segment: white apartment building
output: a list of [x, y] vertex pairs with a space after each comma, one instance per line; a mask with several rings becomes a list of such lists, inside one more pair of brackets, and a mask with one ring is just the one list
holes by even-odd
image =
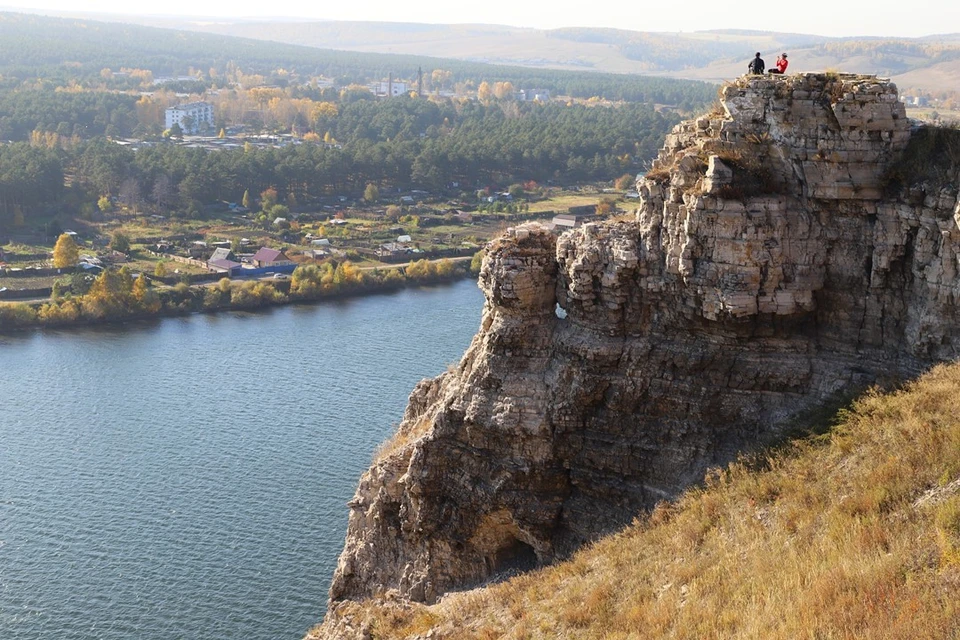
[[174, 124], [178, 124], [185, 134], [195, 134], [205, 129], [214, 129], [214, 109], [212, 104], [205, 102], [194, 102], [192, 103], [182, 104], [166, 109], [165, 114], [165, 128], [170, 129]]

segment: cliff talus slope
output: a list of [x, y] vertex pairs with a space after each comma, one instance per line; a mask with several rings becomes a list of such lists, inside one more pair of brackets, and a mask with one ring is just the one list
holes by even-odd
[[633, 219], [591, 224], [559, 236], [533, 224], [514, 229], [488, 247], [479, 282], [487, 298], [479, 331], [457, 368], [415, 388], [395, 442], [364, 475], [352, 503], [346, 544], [331, 589], [331, 615], [336, 617], [336, 602], [393, 593], [431, 603], [445, 592], [565, 556], [587, 541], [625, 525], [639, 512], [701, 480], [707, 468], [732, 460], [738, 452], [782, 436], [799, 415], [831, 398], [888, 377], [909, 377], [960, 352], [957, 182], [887, 194], [886, 175], [909, 143], [911, 130], [893, 84], [872, 77], [812, 74], [784, 78], [748, 77], [722, 89], [722, 111], [680, 125], [669, 137], [651, 172], [638, 185], [642, 201]]

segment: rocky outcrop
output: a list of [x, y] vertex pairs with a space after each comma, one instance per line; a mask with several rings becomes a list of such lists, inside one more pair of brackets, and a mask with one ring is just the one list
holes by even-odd
[[641, 207], [631, 218], [587, 225], [559, 236], [536, 224], [517, 227], [489, 245], [479, 281], [486, 297], [480, 330], [456, 369], [415, 388], [394, 445], [363, 477], [352, 503], [346, 544], [330, 592], [334, 620], [337, 601], [390, 594], [431, 603], [445, 592], [559, 558], [703, 478], [705, 470], [786, 432], [799, 415], [833, 397], [889, 377], [911, 376], [960, 352], [958, 257], [960, 218], [955, 186], [885, 195], [887, 170], [907, 146], [912, 132], [893, 85], [871, 76], [813, 75], [744, 78], [722, 89], [722, 111], [679, 125], [668, 139], [652, 170], [639, 184]]

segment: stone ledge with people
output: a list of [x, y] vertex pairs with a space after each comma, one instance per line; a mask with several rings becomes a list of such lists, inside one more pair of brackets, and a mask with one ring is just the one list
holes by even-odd
[[[761, 52], [756, 52], [755, 57], [748, 65], [748, 73], [756, 75], [762, 75], [765, 70], [765, 63], [761, 56]], [[787, 53], [781, 53], [778, 57], [774, 68], [769, 69], [768, 73], [781, 75], [785, 73], [788, 65], [787, 57]]]

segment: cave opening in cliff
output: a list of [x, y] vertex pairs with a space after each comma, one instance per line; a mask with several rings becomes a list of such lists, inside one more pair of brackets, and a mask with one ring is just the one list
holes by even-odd
[[502, 547], [489, 560], [491, 567], [491, 575], [510, 575], [535, 569], [538, 565], [538, 559], [535, 551], [532, 546], [518, 539], [514, 539]]

